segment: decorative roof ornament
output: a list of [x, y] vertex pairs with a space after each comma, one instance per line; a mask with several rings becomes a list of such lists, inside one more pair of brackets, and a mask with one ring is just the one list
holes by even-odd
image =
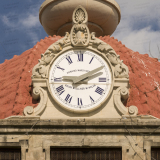
[[[85, 18], [86, 14], [82, 13], [86, 13], [80, 11], [84, 11], [82, 8], [77, 10], [77, 14], [78, 16], [76, 17], [78, 21], [83, 21], [80, 23], [85, 23], [84, 19], [88, 21], [88, 27], [91, 33], [92, 32], [96, 32], [96, 36], [112, 35], [113, 33], [116, 29], [120, 21], [121, 17], [121, 12], [120, 8], [118, 4], [115, 0], [89, 0], [88, 3], [90, 5], [87, 5], [86, 0], [63, 0], [65, 1], [59, 0], [42, 0], [44, 1], [41, 6], [39, 12], [39, 20], [47, 34], [51, 36], [56, 35], [64, 36], [65, 32], [70, 32], [73, 23], [72, 18], [73, 9], [77, 7], [77, 3], [83, 7], [87, 6], [88, 15], [88, 19]], [[83, 15], [79, 15], [79, 10], [81, 14]], [[57, 12], [57, 10], [59, 11], [61, 12]], [[95, 6], [97, 7], [92, 7]], [[82, 16], [85, 15], [84, 17]], [[59, 17], [61, 18], [56, 18]]]
[[86, 11], [82, 6], [78, 6], [74, 11], [73, 13], [72, 20], [74, 25], [73, 26], [71, 30], [71, 42], [73, 46], [80, 46], [85, 47], [83, 46], [88, 46], [90, 39], [90, 35], [89, 37], [90, 33], [87, 25], [88, 19], [88, 15]]

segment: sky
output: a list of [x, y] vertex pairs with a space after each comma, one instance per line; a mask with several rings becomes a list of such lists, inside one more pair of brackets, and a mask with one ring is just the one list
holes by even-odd
[[[1, 0], [0, 3], [0, 63], [2, 63], [7, 59], [11, 59], [15, 55], [19, 55], [25, 51], [33, 47], [39, 41], [47, 36], [48, 36], [45, 32], [42, 26], [39, 21], [39, 8], [44, 1], [45, 0]], [[115, 0], [120, 5], [121, 11], [121, 20], [116, 30], [112, 35], [113, 36], [124, 44], [129, 48], [134, 51], [138, 51], [141, 55], [146, 53], [153, 57], [160, 59], [160, 0]]]

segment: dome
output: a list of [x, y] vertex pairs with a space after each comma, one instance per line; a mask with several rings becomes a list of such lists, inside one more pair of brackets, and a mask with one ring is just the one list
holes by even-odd
[[[2, 119], [14, 115], [23, 115], [23, 111], [26, 106], [37, 106], [38, 101], [32, 100], [32, 82], [31, 78], [32, 72], [33, 67], [38, 63], [38, 59], [41, 59], [41, 54], [45, 52], [50, 45], [55, 42], [61, 38], [60, 36], [52, 36], [54, 37], [49, 36], [37, 43], [33, 48], [26, 51], [19, 56], [14, 56], [11, 60], [7, 60], [2, 64], [0, 64], [0, 111], [1, 109], [0, 119]], [[160, 91], [159, 87], [160, 81], [160, 62], [156, 59], [149, 57], [147, 54], [143, 55], [133, 51], [129, 49], [119, 41], [113, 37], [108, 36], [100, 37], [100, 39], [109, 44], [113, 48], [123, 61], [127, 65], [129, 69], [129, 74], [130, 92], [129, 97], [126, 103], [126, 107], [133, 105], [137, 106], [138, 110], [139, 110], [139, 114], [144, 115], [152, 115], [160, 119], [160, 107], [159, 109], [160, 101]]]
[[84, 7], [87, 11], [88, 15], [88, 25], [90, 32], [94, 32], [98, 33], [96, 35], [98, 36], [111, 35], [115, 30], [120, 21], [121, 17], [120, 7], [119, 6], [116, 2], [115, 0], [97, 0], [99, 1], [92, 0], [88, 1], [84, 0], [66, 0], [68, 1], [60, 0], [45, 0], [42, 4], [39, 11], [39, 18], [40, 22], [44, 28], [48, 35], [57, 35], [64, 36], [66, 31], [70, 32], [72, 25], [72, 15], [75, 8], [80, 5]]

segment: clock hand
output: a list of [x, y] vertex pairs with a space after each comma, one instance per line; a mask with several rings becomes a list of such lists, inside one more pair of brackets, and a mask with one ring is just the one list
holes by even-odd
[[[63, 78], [62, 76], [63, 80], [72, 81], [78, 77], [76, 76], [63, 76]], [[84, 83], [88, 82], [88, 78], [87, 78], [83, 80], [82, 79], [80, 83]]]
[[63, 76], [62, 78], [66, 80], [71, 80], [72, 81], [78, 77], [76, 76]]
[[73, 84], [74, 89], [75, 88], [82, 84], [87, 84], [89, 80], [91, 80], [97, 77], [98, 76], [102, 75], [103, 73], [104, 72], [99, 72], [85, 79], [80, 81], [79, 83]]
[[99, 67], [93, 70], [88, 72], [88, 73], [83, 74], [80, 76], [76, 77], [72, 79], [74, 84], [75, 83], [76, 83], [86, 78], [91, 76], [95, 73], [103, 69], [104, 67], [105, 66], [100, 66], [102, 67]]
[[88, 81], [93, 79], [97, 77], [98, 76], [102, 75], [103, 73], [104, 72], [99, 72], [95, 74], [89, 77], [88, 76]]
[[[99, 67], [93, 70], [88, 72], [88, 73], [83, 74], [80, 76], [63, 76], [62, 78], [66, 80], [70, 80], [74, 82], [72, 83], [76, 83], [83, 80], [87, 78], [90, 78], [86, 80], [92, 79], [99, 74], [103, 73], [101, 72], [94, 75], [93, 74], [97, 72], [102, 69], [103, 69], [103, 66], [100, 67]], [[94, 77], [91, 77], [92, 76]]]

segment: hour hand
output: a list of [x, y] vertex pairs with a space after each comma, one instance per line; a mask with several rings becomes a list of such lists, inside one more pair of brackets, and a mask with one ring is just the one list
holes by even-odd
[[74, 81], [76, 78], [76, 76], [63, 76], [63, 78], [62, 76], [63, 80], [67, 80]]
[[[77, 76], [63, 76], [63, 78], [62, 76], [63, 80], [70, 81], [74, 82], [77, 78]], [[83, 80], [82, 79], [79, 83], [81, 84], [82, 83], [87, 83], [88, 82], [88, 78], [87, 78]]]

